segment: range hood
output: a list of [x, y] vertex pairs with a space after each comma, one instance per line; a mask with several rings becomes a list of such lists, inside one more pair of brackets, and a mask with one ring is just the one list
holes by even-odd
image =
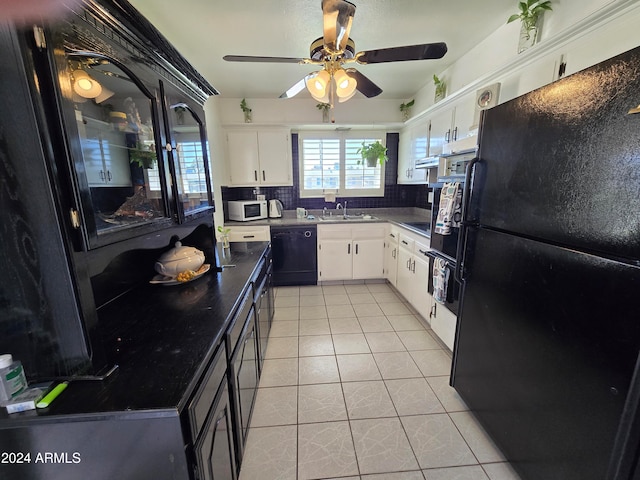
[[439, 166], [440, 158], [439, 156], [432, 156], [416, 160], [415, 164], [415, 168], [436, 168]]

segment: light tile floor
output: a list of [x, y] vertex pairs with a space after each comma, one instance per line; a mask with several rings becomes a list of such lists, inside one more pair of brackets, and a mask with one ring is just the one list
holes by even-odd
[[448, 384], [452, 356], [388, 283], [276, 288], [275, 315], [239, 480], [519, 480], [517, 476], [456, 393]]

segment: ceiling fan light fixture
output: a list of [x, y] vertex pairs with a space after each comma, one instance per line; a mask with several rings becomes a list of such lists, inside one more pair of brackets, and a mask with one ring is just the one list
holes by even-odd
[[355, 92], [357, 85], [357, 81], [352, 77], [348, 75], [344, 69], [340, 68], [334, 72], [334, 77], [336, 84], [336, 93], [340, 100], [343, 101], [342, 98], [351, 98]]
[[84, 98], [97, 98], [102, 92], [102, 87], [96, 80], [92, 78], [83, 70], [77, 70], [73, 72], [74, 85], [73, 83], [73, 89], [76, 94]]
[[321, 70], [307, 80], [306, 85], [308, 90], [314, 99], [321, 101], [321, 99], [328, 98], [329, 86], [331, 79], [330, 74], [325, 70]]

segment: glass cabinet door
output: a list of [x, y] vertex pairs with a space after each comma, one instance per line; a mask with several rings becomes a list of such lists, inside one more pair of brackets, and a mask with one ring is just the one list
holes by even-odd
[[170, 155], [174, 172], [174, 194], [182, 221], [200, 212], [204, 212], [213, 206], [208, 149], [204, 119], [204, 112], [201, 107], [178, 93], [171, 85], [165, 85], [166, 102], [165, 107], [165, 116], [167, 124], [168, 140], [172, 147]]
[[110, 235], [166, 220], [168, 216], [165, 199], [166, 186], [162, 185], [163, 171], [163, 160], [156, 147], [159, 143], [156, 126], [157, 110], [156, 97], [134, 74], [108, 57], [72, 54], [67, 56], [70, 85], [70, 94], [75, 112], [75, 122], [80, 142], [80, 151], [76, 151], [74, 161], [83, 207], [83, 215], [90, 247], [100, 246], [111, 241]]

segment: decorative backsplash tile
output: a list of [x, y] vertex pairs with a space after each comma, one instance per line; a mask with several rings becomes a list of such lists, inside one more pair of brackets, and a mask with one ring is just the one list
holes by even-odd
[[[388, 160], [385, 165], [385, 186], [384, 197], [337, 197], [337, 202], [349, 201], [349, 208], [382, 208], [409, 207], [430, 208], [431, 206], [428, 200], [428, 185], [399, 185], [395, 183], [397, 178], [398, 153], [399, 133], [388, 133], [386, 140], [388, 151]], [[266, 195], [266, 200], [279, 199], [283, 204], [285, 210], [292, 210], [298, 207], [310, 209], [321, 209], [326, 206], [332, 208], [336, 205], [326, 202], [321, 198], [299, 198], [299, 189], [298, 134], [291, 134], [294, 185], [283, 187], [259, 187], [259, 193]], [[222, 187], [222, 197], [224, 202], [231, 200], [254, 199], [257, 192], [257, 187]]]

